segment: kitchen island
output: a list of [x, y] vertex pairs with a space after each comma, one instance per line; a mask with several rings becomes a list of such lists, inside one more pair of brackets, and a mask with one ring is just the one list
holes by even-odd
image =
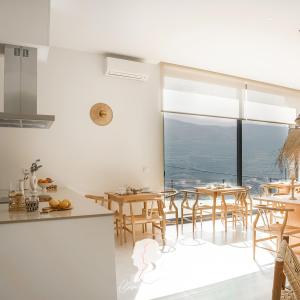
[[114, 246], [113, 213], [66, 188], [62, 188], [57, 192], [48, 194], [55, 199], [71, 199], [73, 209], [64, 211], [55, 211], [45, 214], [39, 212], [42, 208], [48, 206], [47, 202], [40, 203], [39, 211], [27, 213], [22, 211], [16, 212], [8, 210], [8, 204], [0, 204], [0, 235], [1, 239], [0, 248], [0, 300], [21, 300], [51, 300], [55, 299], [74, 300], [88, 299], [93, 300], [107, 299], [116, 300], [116, 284]]

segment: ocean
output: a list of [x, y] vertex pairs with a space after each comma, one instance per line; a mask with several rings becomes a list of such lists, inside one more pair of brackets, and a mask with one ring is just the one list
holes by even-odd
[[[236, 130], [236, 121], [224, 119], [172, 114], [165, 113], [164, 118], [164, 150], [165, 172], [165, 187], [168, 188], [172, 187], [178, 190], [214, 183], [220, 183], [224, 182], [233, 185], [237, 185], [236, 166], [237, 145]], [[286, 172], [282, 172], [276, 165], [276, 160], [279, 152], [284, 143], [288, 133], [288, 126], [284, 125], [275, 125], [266, 123], [245, 121], [243, 124], [243, 185], [248, 185], [252, 187], [252, 193], [258, 194], [262, 183], [286, 178]]]

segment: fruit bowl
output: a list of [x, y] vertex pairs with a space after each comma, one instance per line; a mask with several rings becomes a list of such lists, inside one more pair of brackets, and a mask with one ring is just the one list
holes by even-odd
[[45, 178], [47, 179], [39, 179], [38, 181], [38, 185], [41, 189], [42, 187], [42, 192], [45, 193], [46, 193], [47, 189], [47, 187], [51, 186], [51, 184], [52, 186], [54, 181], [50, 178]]

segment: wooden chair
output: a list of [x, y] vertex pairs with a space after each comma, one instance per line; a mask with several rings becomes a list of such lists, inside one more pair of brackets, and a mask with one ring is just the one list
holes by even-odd
[[[290, 187], [288, 186], [278, 186], [278, 184], [274, 183], [275, 184], [269, 183], [271, 184], [263, 184], [260, 186], [262, 193], [262, 195], [266, 196], [275, 195], [288, 195], [290, 191]], [[275, 192], [270, 192], [273, 190], [275, 190]]]
[[251, 191], [252, 187], [250, 186], [245, 186], [246, 194], [246, 199], [248, 215], [250, 216], [250, 220], [252, 224], [253, 216], [253, 201], [251, 195]]
[[[281, 208], [272, 207], [264, 205], [258, 205], [254, 207], [257, 208], [257, 214], [255, 219], [253, 223], [253, 257], [255, 260], [255, 254], [256, 246], [270, 251], [275, 251], [273, 249], [257, 245], [258, 241], [259, 242], [276, 239], [276, 252], [279, 248], [279, 245], [284, 235], [288, 236], [292, 236], [300, 233], [300, 228], [298, 227], [287, 225], [288, 213], [293, 211], [293, 209]], [[268, 234], [269, 236], [257, 239], [257, 232]], [[261, 224], [257, 223], [261, 220]]]
[[[126, 231], [132, 234], [133, 244], [134, 246], [136, 239], [136, 225], [142, 225], [143, 230], [145, 228], [144, 225], [148, 224], [152, 224], [152, 236], [155, 240], [155, 228], [160, 229], [163, 242], [163, 245], [165, 245], [166, 218], [165, 216], [163, 206], [164, 208], [163, 202], [161, 198], [155, 199], [151, 201], [147, 201], [147, 207], [142, 209], [139, 202], [135, 203], [129, 203], [130, 212], [128, 216], [126, 215], [123, 216], [124, 236], [124, 240], [127, 241], [126, 236]], [[142, 210], [140, 214], [137, 213], [138, 210]]]
[[[236, 228], [236, 224], [238, 220], [241, 220], [243, 225], [243, 229], [247, 229], [248, 227], [248, 223], [249, 209], [252, 209], [252, 204], [247, 203], [248, 189], [245, 189], [245, 190], [237, 192], [235, 195], [235, 201], [233, 206], [232, 207], [232, 219], [234, 227]], [[248, 207], [250, 206], [251, 208]]]
[[[274, 274], [272, 294], [272, 300], [300, 300], [300, 264], [296, 256], [292, 250], [288, 245], [287, 241], [283, 240], [280, 245], [280, 249], [275, 262]], [[286, 286], [286, 277], [290, 285], [289, 289]]]
[[[163, 199], [163, 207], [164, 213], [166, 217], [166, 225], [176, 225], [176, 229], [177, 237], [178, 239], [178, 234], [179, 232], [178, 227], [179, 223], [178, 210], [176, 203], [176, 198], [180, 193], [178, 192], [174, 189], [170, 190], [167, 190], [159, 193], [162, 195]], [[143, 232], [147, 232], [147, 224], [145, 224], [143, 228]], [[158, 209], [159, 208], [153, 208], [152, 213], [155, 213]], [[144, 210], [145, 208], [145, 203], [144, 205]], [[167, 217], [170, 216], [169, 218]]]
[[[207, 194], [203, 194], [204, 193], [188, 190], [182, 190], [183, 196], [183, 200], [181, 204], [181, 222], [182, 234], [183, 232], [183, 228], [184, 220], [186, 220], [190, 221], [191, 220], [187, 219], [191, 217], [191, 219], [193, 226], [193, 238], [195, 238], [195, 233], [196, 223], [199, 218], [201, 222], [201, 226], [202, 228], [203, 216], [206, 215], [211, 214], [212, 212], [212, 205], [204, 204], [203, 204], [199, 201], [200, 195], [204, 196], [205, 195], [207, 198]], [[185, 212], [188, 211], [188, 213]]]
[[240, 191], [225, 191], [220, 193], [221, 199], [221, 205], [217, 205], [217, 211], [220, 212], [221, 216], [221, 220], [224, 224], [225, 228], [225, 232], [227, 232], [228, 214], [231, 214], [232, 218], [233, 225], [236, 225], [237, 218], [239, 217], [243, 217], [243, 224], [245, 224], [244, 215], [245, 217], [245, 212], [247, 212], [247, 206], [245, 200], [245, 196], [241, 196]]
[[[166, 224], [174, 224], [176, 225], [176, 229], [177, 237], [178, 239], [178, 228], [179, 222], [178, 213], [178, 209], [176, 203], [176, 197], [181, 193], [179, 193], [175, 190], [168, 190], [161, 193], [163, 196], [163, 207], [164, 213], [166, 217]], [[172, 218], [169, 218], [166, 216], [171, 215]]]

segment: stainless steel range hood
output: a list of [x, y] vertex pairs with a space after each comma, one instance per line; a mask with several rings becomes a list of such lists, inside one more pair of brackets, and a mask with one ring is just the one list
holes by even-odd
[[37, 49], [33, 48], [9, 45], [1, 45], [2, 51], [4, 54], [4, 112], [0, 112], [0, 127], [34, 128], [50, 128], [56, 117], [52, 115], [41, 115], [37, 114]]

